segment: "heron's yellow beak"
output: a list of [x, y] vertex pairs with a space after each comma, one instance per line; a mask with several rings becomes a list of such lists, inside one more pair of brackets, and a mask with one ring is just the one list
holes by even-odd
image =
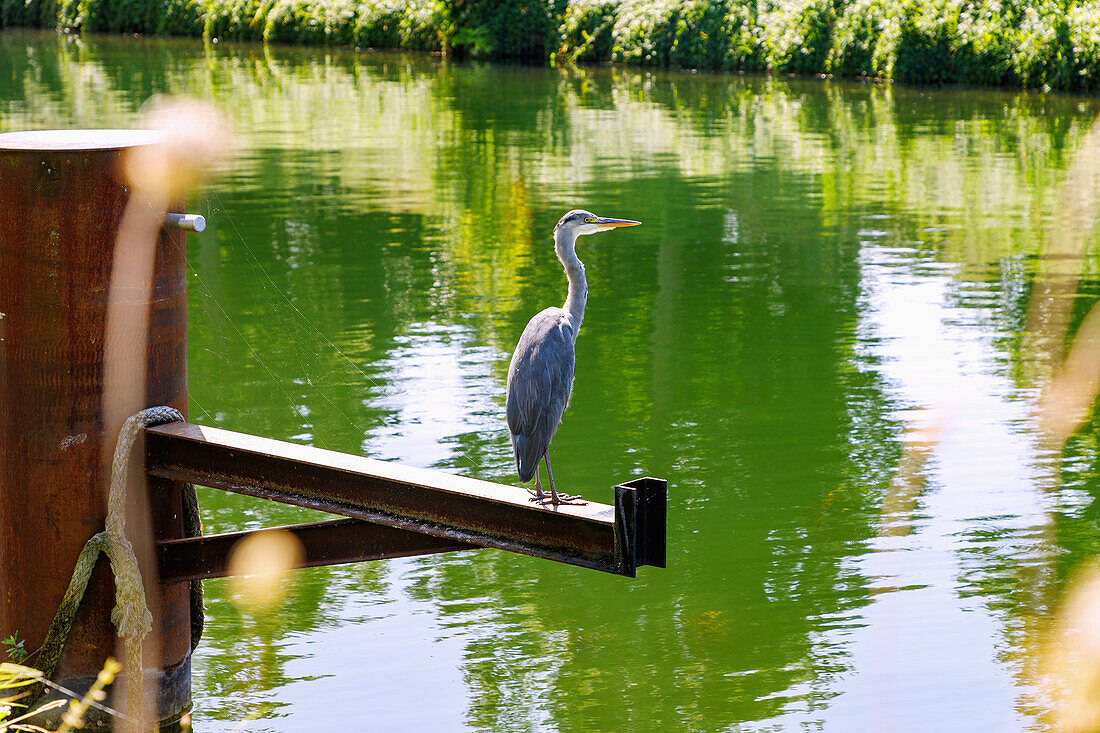
[[596, 222], [597, 226], [611, 228], [635, 226], [640, 224], [641, 222], [632, 220], [611, 218], [598, 217]]

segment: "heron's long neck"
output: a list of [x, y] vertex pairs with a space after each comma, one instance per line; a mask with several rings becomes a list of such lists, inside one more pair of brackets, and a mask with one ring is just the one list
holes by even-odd
[[555, 233], [555, 249], [558, 257], [564, 267], [568, 282], [568, 293], [563, 309], [569, 313], [574, 325], [574, 342], [578, 333], [584, 317], [588, 292], [584, 266], [577, 256], [575, 250], [576, 234]]

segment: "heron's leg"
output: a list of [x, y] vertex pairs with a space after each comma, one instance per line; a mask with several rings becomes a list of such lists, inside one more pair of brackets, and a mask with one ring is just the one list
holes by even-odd
[[528, 493], [532, 494], [531, 501], [542, 503], [546, 500], [546, 496], [542, 490], [539, 469], [538, 465], [536, 465], [535, 480], [535, 491], [528, 489]]
[[560, 494], [556, 493], [556, 488], [554, 484], [549, 457], [548, 448], [544, 455], [550, 487], [551, 496], [548, 501], [544, 494], [542, 500], [536, 499], [539, 503], [545, 504], [548, 503], [556, 505], [561, 504], [566, 504], [583, 505], [588, 502], [581, 501], [579, 496]]

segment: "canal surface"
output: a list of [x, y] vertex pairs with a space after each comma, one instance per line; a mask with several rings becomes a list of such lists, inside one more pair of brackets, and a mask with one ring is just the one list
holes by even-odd
[[[265, 613], [238, 610], [227, 580], [207, 582], [207, 632], [193, 662], [196, 731], [312, 731], [324, 727], [385, 731], [1040, 731], [1054, 721], [1042, 678], [1049, 623], [1078, 567], [1100, 552], [1097, 427], [1090, 421], [1062, 447], [1039, 438], [1034, 410], [1059, 351], [1100, 296], [1100, 261], [1084, 220], [1061, 226], [1086, 183], [1067, 183], [1100, 107], [1100, 100], [607, 69], [557, 70], [458, 64], [428, 57], [8, 33], [0, 36], [0, 129], [133, 126], [151, 94], [185, 94], [216, 104], [232, 122], [237, 148], [226, 172], [192, 197], [191, 210], [208, 218], [207, 233], [188, 236], [191, 421], [504, 482], [515, 482], [502, 396], [511, 349], [532, 314], [565, 298], [565, 279], [552, 250], [551, 228], [572, 207], [644, 221], [644, 226], [581, 239], [591, 296], [577, 350], [576, 392], [554, 444], [557, 485], [607, 503], [613, 484], [644, 474], [669, 478], [668, 570], [645, 568], [634, 581], [493, 550], [297, 571], [282, 605]], [[315, 519], [309, 512], [200, 489], [202, 515], [208, 533]]]

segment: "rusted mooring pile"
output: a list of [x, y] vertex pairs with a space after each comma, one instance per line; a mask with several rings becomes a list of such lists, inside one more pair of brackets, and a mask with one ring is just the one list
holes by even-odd
[[[0, 637], [17, 632], [31, 651], [41, 644], [63, 597], [84, 544], [104, 527], [112, 455], [122, 420], [147, 406], [167, 405], [187, 414], [185, 229], [194, 225], [162, 211], [134, 213], [132, 190], [119, 174], [122, 157], [132, 148], [160, 143], [156, 132], [89, 130], [0, 134]], [[522, 489], [180, 422], [145, 429], [143, 450], [134, 453], [126, 496], [126, 535], [134, 547], [154, 625], [142, 662], [147, 720], [174, 722], [190, 709], [191, 604], [188, 581], [227, 575], [229, 550], [250, 532], [204, 537], [185, 537], [183, 499], [187, 482], [340, 514], [340, 519], [285, 528], [302, 541], [302, 567], [479, 548], [498, 548], [632, 577], [639, 565], [665, 566], [665, 481], [644, 477], [615, 487], [615, 505], [590, 504], [549, 509], [530, 503]], [[78, 693], [88, 689], [107, 657], [120, 655], [112, 614], [115, 584], [107, 561], [99, 558], [53, 674], [54, 681]], [[120, 263], [148, 256], [148, 270], [122, 277]], [[142, 239], [138, 257], [119, 249]], [[110, 726], [109, 715], [90, 718], [92, 726]], [[166, 208], [183, 211], [182, 199]]]

